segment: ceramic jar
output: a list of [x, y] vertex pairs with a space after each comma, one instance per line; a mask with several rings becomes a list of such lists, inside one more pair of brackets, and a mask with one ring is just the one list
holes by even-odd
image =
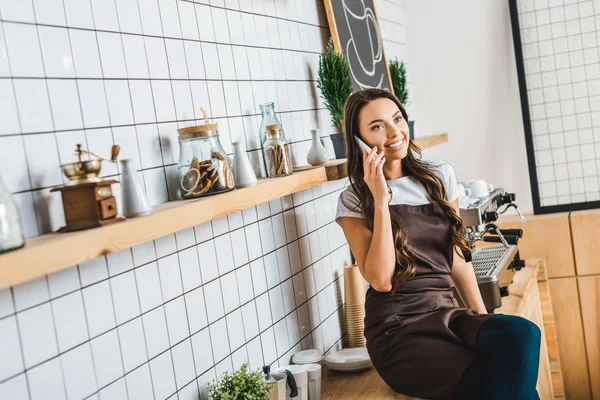
[[318, 129], [311, 129], [311, 135], [312, 139], [311, 146], [307, 155], [307, 161], [309, 164], [314, 166], [321, 165], [329, 161], [329, 157], [326, 149], [321, 142]]

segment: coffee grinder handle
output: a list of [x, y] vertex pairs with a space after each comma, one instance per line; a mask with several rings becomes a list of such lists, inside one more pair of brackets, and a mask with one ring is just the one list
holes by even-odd
[[115, 145], [112, 146], [111, 151], [111, 160], [113, 163], [116, 162], [118, 154], [119, 154], [120, 150], [120, 146], [119, 146], [115, 144]]
[[112, 158], [108, 159], [99, 155], [95, 153], [81, 148], [81, 144], [77, 144], [76, 154], [79, 156], [79, 162], [81, 162], [81, 155], [84, 153], [95, 156], [96, 157], [101, 160], [116, 163], [118, 154], [119, 154], [120, 150], [120, 146], [116, 145], [116, 144], [112, 146], [111, 151], [111, 157]]

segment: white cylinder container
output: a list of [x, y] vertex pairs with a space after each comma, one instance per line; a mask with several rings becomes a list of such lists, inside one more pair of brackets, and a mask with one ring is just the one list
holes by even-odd
[[233, 168], [236, 188], [242, 188], [256, 185], [257, 181], [256, 175], [252, 166], [242, 145], [238, 142], [232, 142], [234, 155]]
[[121, 185], [122, 205], [121, 214], [126, 217], [136, 217], [148, 214], [150, 213], [150, 208], [147, 201], [145, 192], [137, 178], [137, 172], [134, 168], [132, 159], [120, 159], [121, 169]]

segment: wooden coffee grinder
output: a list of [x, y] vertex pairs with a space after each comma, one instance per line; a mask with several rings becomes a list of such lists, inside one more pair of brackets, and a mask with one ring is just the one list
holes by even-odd
[[[120, 149], [116, 144], [112, 146], [111, 159], [107, 159], [89, 151], [82, 149], [81, 144], [77, 144], [76, 154], [79, 161], [61, 165], [62, 171], [69, 180], [65, 185], [51, 190], [61, 192], [66, 223], [66, 226], [62, 227], [58, 232], [67, 232], [81, 230], [119, 222], [125, 219], [118, 215], [116, 200], [112, 192], [111, 184], [119, 182], [115, 180], [103, 180], [98, 178], [101, 168], [102, 161], [115, 163]], [[97, 159], [82, 160], [83, 153], [97, 157]]]

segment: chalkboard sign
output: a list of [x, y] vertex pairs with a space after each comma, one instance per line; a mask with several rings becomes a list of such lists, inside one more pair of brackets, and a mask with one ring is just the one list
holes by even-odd
[[393, 92], [386, 58], [384, 53], [383, 46], [373, 0], [325, 0], [325, 7], [335, 50], [340, 51], [345, 55], [350, 70], [354, 91], [370, 88], [382, 88]]

